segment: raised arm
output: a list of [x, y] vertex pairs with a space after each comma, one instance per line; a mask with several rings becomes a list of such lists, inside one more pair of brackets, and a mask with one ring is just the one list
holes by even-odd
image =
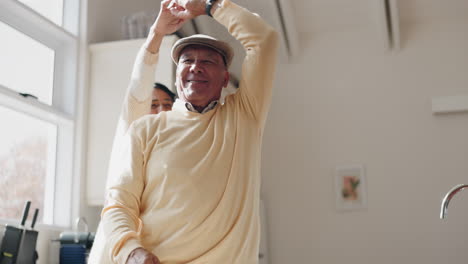
[[139, 51], [134, 65], [130, 83], [124, 102], [120, 116], [117, 134], [123, 135], [131, 124], [135, 120], [149, 113], [151, 104], [151, 96], [153, 89], [154, 79], [154, 75], [159, 54], [159, 50], [163, 39], [165, 35], [171, 34], [178, 30], [187, 20], [176, 17], [170, 12], [171, 6], [171, 0], [165, 0], [161, 2], [160, 11], [157, 18], [150, 29], [148, 36], [144, 44]]
[[159, 50], [164, 36], [175, 32], [185, 23], [186, 19], [182, 19], [174, 16], [169, 9], [173, 8], [170, 0], [165, 0], [161, 2], [160, 11], [157, 18], [150, 29], [147, 39], [138, 52], [134, 65], [129, 86], [123, 102], [115, 134], [109, 163], [108, 168], [107, 185], [109, 184], [109, 180], [116, 175], [116, 171], [115, 167], [119, 161], [116, 157], [121, 150], [122, 141], [125, 134], [132, 123], [144, 115], [149, 114], [151, 105], [154, 81], [154, 75], [159, 55]]
[[212, 13], [214, 18], [220, 23], [226, 27], [230, 34], [238, 40], [243, 46], [246, 52], [246, 56], [243, 63], [238, 94], [237, 94], [245, 110], [259, 121], [264, 122], [269, 107], [271, 102], [272, 90], [277, 60], [278, 38], [278, 33], [257, 15], [252, 13], [228, 0], [218, 0], [220, 4], [215, 4]]

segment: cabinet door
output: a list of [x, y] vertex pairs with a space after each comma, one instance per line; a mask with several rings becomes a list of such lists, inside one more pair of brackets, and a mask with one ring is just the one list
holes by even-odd
[[[101, 43], [90, 45], [90, 64], [88, 108], [87, 153], [87, 200], [89, 205], [98, 206], [102, 206], [104, 202], [104, 197], [108, 165], [112, 144], [119, 115], [124, 97], [129, 83], [133, 65], [138, 51], [146, 39], [131, 40]], [[155, 81], [163, 83], [169, 87], [174, 86], [174, 65], [170, 56], [170, 50], [177, 37], [174, 36], [167, 36], [164, 40], [160, 49], [160, 56], [159, 61], [155, 75]]]

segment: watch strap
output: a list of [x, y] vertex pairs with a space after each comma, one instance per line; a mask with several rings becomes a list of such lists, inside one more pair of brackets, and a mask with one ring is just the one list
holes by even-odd
[[205, 11], [208, 16], [213, 17], [211, 13], [211, 10], [213, 6], [216, 1], [217, 0], [207, 0], [206, 3], [205, 7]]

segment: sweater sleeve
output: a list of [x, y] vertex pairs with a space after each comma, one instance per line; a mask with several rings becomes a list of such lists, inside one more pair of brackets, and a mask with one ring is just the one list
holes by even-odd
[[116, 169], [117, 175], [113, 175], [108, 182], [106, 198], [106, 203], [101, 216], [101, 224], [104, 235], [109, 251], [104, 254], [110, 254], [109, 257], [114, 263], [125, 263], [131, 251], [142, 246], [139, 241], [139, 236], [142, 226], [140, 215], [141, 195], [144, 189], [144, 160], [142, 139], [135, 127], [135, 122], [128, 130], [121, 143], [122, 147], [117, 155], [118, 163], [116, 163]]
[[277, 58], [278, 40], [278, 33], [258, 16], [228, 0], [224, 0], [221, 6], [214, 12], [214, 18], [219, 22], [226, 27], [230, 34], [235, 38], [240, 41], [246, 52], [246, 56], [243, 63], [239, 89], [237, 94], [244, 110], [251, 114], [255, 119], [263, 122], [266, 117], [271, 101], [273, 82]]
[[115, 175], [116, 171], [115, 167], [116, 153], [120, 152], [119, 148], [121, 147], [123, 138], [128, 129], [133, 122], [143, 116], [149, 113], [151, 108], [152, 94], [155, 74], [157, 62], [159, 58], [159, 53], [153, 54], [147, 51], [145, 46], [143, 45], [140, 49], [135, 60], [129, 85], [123, 102], [114, 137], [112, 149], [110, 157], [108, 172], [107, 184], [108, 186], [111, 175]]
[[122, 134], [124, 134], [133, 121], [149, 113], [150, 111], [153, 87], [157, 61], [159, 57], [159, 53], [153, 54], [147, 51], [144, 44], [140, 49], [138, 53], [134, 64], [130, 82], [124, 101], [122, 108], [119, 122], [123, 123], [122, 129], [124, 130]]

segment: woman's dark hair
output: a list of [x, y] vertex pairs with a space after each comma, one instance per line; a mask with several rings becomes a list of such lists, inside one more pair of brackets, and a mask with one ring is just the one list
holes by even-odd
[[170, 96], [173, 102], [175, 101], [176, 95], [164, 85], [160, 83], [156, 82], [154, 85], [155, 90], [156, 89], [159, 89], [164, 92]]

